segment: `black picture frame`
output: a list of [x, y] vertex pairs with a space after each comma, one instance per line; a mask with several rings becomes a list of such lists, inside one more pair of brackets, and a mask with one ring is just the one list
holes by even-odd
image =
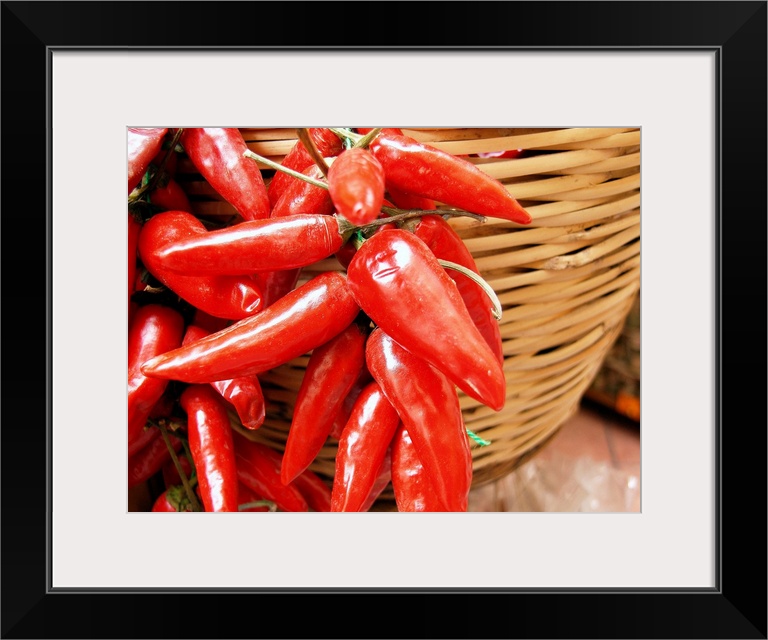
[[[765, 413], [766, 235], [766, 2], [683, 2], [362, 2], [1, 2], [3, 187], [3, 334], [7, 347], [3, 393], [2, 466], [2, 638], [284, 637], [633, 638], [766, 638], [766, 417]], [[252, 47], [257, 37], [259, 47], [382, 48], [547, 47], [566, 48], [708, 48], [717, 52], [719, 72], [718, 201], [717, 390], [717, 587], [712, 590], [621, 591], [539, 590], [508, 593], [496, 591], [301, 590], [267, 593], [196, 591], [191, 593], [89, 592], [49, 592], [50, 454], [49, 446], [51, 384], [49, 339], [51, 332], [50, 162], [46, 156], [51, 105], [48, 100], [50, 51], [55, 48]], [[364, 28], [349, 28], [332, 18], [333, 11], [352, 16]], [[283, 29], [252, 29], [257, 24], [283, 24]]]

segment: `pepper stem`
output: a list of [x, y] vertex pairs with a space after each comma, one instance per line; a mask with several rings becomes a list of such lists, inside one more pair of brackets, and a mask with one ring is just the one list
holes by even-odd
[[502, 318], [502, 309], [501, 304], [496, 294], [490, 285], [476, 273], [459, 264], [442, 259], [438, 259], [439, 264], [445, 268], [456, 270], [472, 280], [482, 288], [493, 304], [491, 310], [494, 318], [498, 321]]
[[161, 421], [157, 423], [159, 429], [170, 454], [175, 467], [180, 477], [193, 511], [199, 512], [203, 510], [191, 485], [185, 474], [174, 449], [170, 441], [166, 427]]
[[327, 177], [329, 166], [325, 159], [319, 151], [307, 128], [301, 128], [296, 131], [299, 139], [324, 176]]
[[180, 138], [183, 128], [178, 128], [175, 133], [168, 151], [164, 156], [159, 167], [156, 172], [148, 182], [146, 182], [140, 187], [135, 188], [128, 197], [128, 203], [129, 205], [139, 200], [143, 194], [154, 189], [158, 182], [165, 172], [165, 168], [171, 154], [174, 150]]
[[282, 172], [321, 188], [328, 189], [327, 183], [310, 177], [302, 173], [283, 166], [248, 149], [242, 153], [243, 155], [255, 161], [260, 162], [274, 169]]

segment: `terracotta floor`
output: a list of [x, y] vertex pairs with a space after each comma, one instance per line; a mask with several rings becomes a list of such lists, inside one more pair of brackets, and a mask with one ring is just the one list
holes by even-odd
[[578, 413], [563, 425], [550, 443], [532, 459], [511, 474], [493, 484], [476, 489], [470, 496], [470, 511], [561, 512], [640, 512], [640, 424], [589, 400], [584, 400]]

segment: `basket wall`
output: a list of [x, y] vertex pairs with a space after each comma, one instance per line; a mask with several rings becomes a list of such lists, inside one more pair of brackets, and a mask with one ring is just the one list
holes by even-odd
[[[468, 159], [502, 182], [532, 215], [532, 224], [524, 226], [488, 217], [483, 224], [467, 217], [449, 220], [470, 249], [484, 278], [493, 286], [504, 308], [501, 323], [507, 384], [506, 406], [497, 413], [460, 393], [461, 404], [467, 428], [492, 444], [483, 447], [473, 444], [474, 486], [484, 485], [509, 473], [542, 448], [576, 410], [624, 325], [640, 288], [640, 132], [638, 128], [468, 129], [403, 129], [407, 135]], [[295, 400], [309, 354], [260, 376], [268, 404], [268, 414], [263, 427], [248, 436], [283, 451]], [[195, 214], [203, 218], [230, 218], [238, 214], [203, 181], [188, 160], [180, 159], [177, 177], [190, 197]], [[295, 129], [242, 128], [243, 134], [251, 150], [279, 163], [296, 141]], [[330, 438], [310, 468], [330, 481], [334, 472], [336, 441]], [[321, 271], [342, 269], [334, 258], [303, 270], [302, 282]], [[515, 159], [481, 158], [472, 154], [523, 148], [525, 154]], [[268, 181], [275, 172], [263, 165], [264, 179]], [[380, 500], [392, 500], [392, 493], [387, 489]]]

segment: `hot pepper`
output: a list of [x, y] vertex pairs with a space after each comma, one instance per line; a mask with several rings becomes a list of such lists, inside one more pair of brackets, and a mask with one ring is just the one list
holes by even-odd
[[[419, 219], [413, 230], [416, 236], [423, 240], [437, 258], [458, 264], [480, 275], [473, 256], [462, 239], [445, 219], [437, 215], [426, 215]], [[504, 359], [499, 323], [494, 315], [487, 295], [477, 284], [464, 275], [454, 270], [447, 270], [448, 274], [454, 281], [475, 325], [502, 364]]]
[[[163, 437], [159, 436], [154, 438], [146, 445], [128, 459], [128, 489], [148, 480], [162, 469], [165, 464], [171, 460], [171, 454]], [[169, 433], [168, 437], [175, 452], [180, 451], [183, 445], [181, 440]]]
[[152, 258], [166, 270], [189, 276], [232, 276], [307, 266], [332, 255], [339, 249], [353, 230], [344, 220], [335, 216], [304, 214], [297, 214], [285, 217], [246, 221], [216, 230], [166, 243], [154, 251]]
[[262, 309], [263, 299], [257, 282], [248, 275], [226, 276], [193, 276], [169, 271], [164, 265], [159, 253], [169, 245], [182, 241], [206, 236], [208, 232], [203, 223], [190, 213], [181, 211], [169, 211], [156, 214], [145, 223], [139, 236], [138, 247], [140, 257], [147, 270], [169, 289], [196, 308], [216, 317], [238, 320], [254, 314]]
[[324, 344], [315, 348], [310, 357], [297, 395], [282, 461], [281, 479], [284, 484], [289, 484], [312, 463], [328, 437], [338, 410], [365, 366], [365, 344], [367, 332], [359, 323], [353, 322], [346, 329]]
[[386, 397], [395, 409], [413, 441], [415, 449], [439, 501], [447, 511], [466, 511], [472, 478], [472, 456], [456, 389], [449, 379], [425, 361], [401, 346], [380, 328], [376, 328], [369, 337], [366, 348], [366, 359], [369, 370]]
[[387, 450], [384, 459], [381, 464], [373, 485], [367, 498], [359, 510], [361, 512], [369, 512], [385, 488], [390, 484], [392, 476], [391, 460], [392, 446], [391, 442]]
[[309, 469], [306, 469], [296, 477], [292, 483], [300, 492], [307, 502], [309, 508], [316, 512], [331, 512], [331, 488], [323, 481], [321, 477]]
[[184, 487], [176, 485], [169, 487], [158, 496], [153, 505], [151, 511], [154, 512], [189, 512], [193, 511], [192, 507], [184, 488]]
[[261, 373], [287, 362], [325, 343], [348, 327], [360, 311], [348, 288], [345, 276], [338, 272], [324, 272], [291, 292], [260, 313], [239, 321], [194, 343], [168, 352], [144, 363], [141, 371], [148, 376], [197, 383], [208, 382]]
[[[210, 384], [220, 395], [234, 407], [243, 426], [251, 430], [256, 429], [263, 424], [265, 417], [265, 401], [261, 384], [257, 376], [251, 375], [249, 376], [242, 376], [232, 379], [216, 381]], [[194, 324], [187, 327], [183, 340], [182, 345], [190, 344], [213, 333]]]
[[238, 500], [240, 512], [267, 512], [271, 510], [269, 505], [257, 505], [253, 503], [270, 502], [239, 481]]
[[361, 511], [373, 488], [396, 428], [400, 423], [399, 415], [382, 391], [378, 383], [374, 381], [369, 383], [361, 392], [340, 437], [336, 456], [331, 501], [331, 511], [338, 512], [344, 511], [353, 512]]
[[397, 507], [399, 512], [441, 512], [447, 510], [438, 499], [430, 481], [419, 458], [412, 440], [406, 428], [401, 423], [394, 437], [392, 443], [391, 480]]
[[149, 304], [137, 309], [128, 333], [128, 443], [139, 437], [154, 406], [161, 398], [168, 384], [167, 380], [146, 377], [140, 370], [141, 365], [148, 359], [181, 346], [184, 329], [184, 319], [178, 311], [166, 306], [154, 304]]
[[384, 169], [378, 160], [366, 149], [359, 147], [353, 147], [340, 153], [330, 166], [327, 177], [329, 193], [337, 212], [356, 225], [363, 225], [379, 217], [384, 197], [385, 183]]
[[477, 214], [491, 216], [522, 224], [530, 224], [531, 216], [510, 193], [502, 183], [484, 172], [469, 161], [388, 129], [384, 129], [370, 142], [369, 149], [384, 168], [387, 188], [391, 187], [412, 194], [424, 197]]
[[181, 134], [180, 141], [188, 156], [200, 173], [220, 196], [234, 207], [243, 219], [248, 220], [262, 219], [269, 217], [271, 207], [265, 183], [258, 165], [243, 155], [248, 148], [241, 132], [236, 128], [184, 128]]
[[[320, 155], [324, 157], [334, 157], [343, 150], [343, 141], [328, 128], [310, 128], [308, 132]], [[301, 141], [297, 140], [295, 144], [285, 156], [281, 164], [286, 168], [301, 172], [314, 164], [314, 160]], [[274, 207], [282, 195], [287, 186], [298, 179], [284, 172], [278, 171], [272, 178], [267, 186], [270, 204]]]
[[190, 450], [197, 475], [202, 500], [206, 512], [236, 512], [238, 508], [238, 481], [231, 427], [226, 409], [220, 396], [209, 385], [190, 385], [181, 393], [179, 401], [182, 408], [187, 414], [187, 428]]
[[282, 456], [276, 451], [264, 444], [250, 440], [244, 436], [235, 431], [233, 437], [235, 446], [238, 478], [240, 482], [257, 494], [275, 503], [280, 510], [290, 512], [304, 512], [309, 510], [308, 503], [299, 490], [295, 485], [285, 485], [280, 481], [281, 460]]
[[506, 396], [506, 381], [502, 365], [474, 324], [456, 286], [424, 242], [412, 233], [401, 229], [386, 229], [378, 232], [365, 241], [350, 263], [348, 270], [349, 289], [362, 310], [379, 326], [403, 346], [441, 371], [466, 394], [497, 411], [504, 407]]
[[149, 192], [149, 200], [152, 205], [164, 211], [169, 211], [178, 210], [192, 213], [192, 206], [186, 193], [177, 181], [172, 178], [167, 178]]
[[163, 141], [168, 131], [168, 128], [128, 128], [127, 133], [128, 161], [128, 194], [138, 185], [153, 159], [161, 149]]

